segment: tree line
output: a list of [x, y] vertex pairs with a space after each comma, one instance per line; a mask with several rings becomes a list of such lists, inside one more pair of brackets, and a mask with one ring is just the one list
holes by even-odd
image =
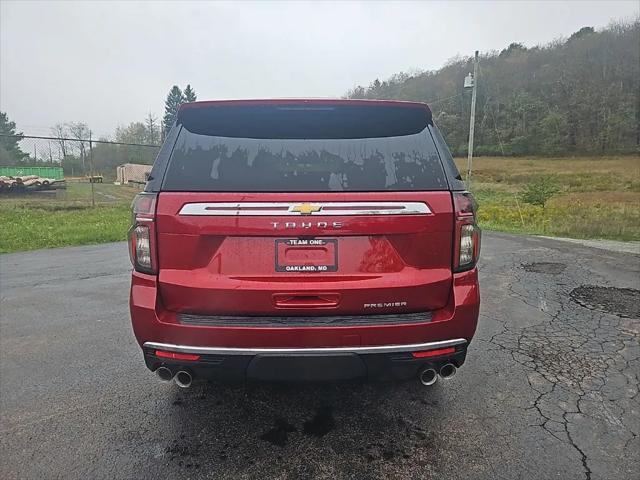
[[[475, 151], [478, 155], [558, 155], [627, 153], [640, 151], [640, 19], [627, 22], [618, 22], [598, 31], [591, 27], [584, 27], [570, 36], [541, 46], [528, 47], [514, 42], [502, 50], [485, 53], [480, 56], [476, 120]], [[463, 88], [463, 79], [473, 69], [471, 57], [455, 57], [438, 70], [413, 74], [399, 73], [384, 81], [376, 79], [368, 87], [358, 86], [346, 93], [346, 98], [393, 99], [429, 102], [435, 119], [455, 155], [466, 155], [470, 110], [470, 93]], [[87, 153], [90, 128], [85, 122], [64, 122], [51, 127], [51, 136], [58, 140], [44, 148], [36, 149], [32, 157], [21, 148], [21, 134], [5, 112], [0, 112], [0, 134], [16, 136], [0, 136], [0, 165], [13, 165], [60, 161], [68, 174], [88, 172]], [[159, 145], [175, 121], [180, 104], [197, 100], [196, 91], [189, 84], [183, 89], [174, 84], [167, 95], [162, 121], [150, 113], [145, 119], [117, 128], [111, 139], [123, 143]], [[109, 171], [123, 163], [152, 163], [158, 150], [154, 148], [97, 144], [92, 150], [94, 170]]]
[[[629, 22], [617, 22], [599, 31], [586, 26], [565, 39], [529, 48], [520, 43], [513, 43], [501, 51], [485, 53], [480, 56], [476, 118], [475, 153], [482, 155], [544, 155], [601, 154], [638, 152], [640, 148], [640, 21], [636, 19]], [[465, 155], [467, 151], [470, 93], [463, 88], [464, 77], [473, 70], [472, 57], [450, 59], [441, 69], [413, 74], [399, 73], [385, 81], [375, 80], [367, 87], [357, 86], [347, 93], [347, 98], [392, 99], [423, 101], [429, 103], [436, 122], [455, 155]]]

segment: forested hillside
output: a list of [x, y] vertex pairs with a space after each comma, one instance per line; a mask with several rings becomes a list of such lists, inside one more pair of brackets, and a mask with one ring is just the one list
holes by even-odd
[[[585, 27], [569, 37], [543, 46], [528, 47], [515, 42], [500, 52], [481, 52], [478, 89], [475, 152], [480, 155], [550, 155], [582, 153], [594, 154], [636, 152], [640, 145], [640, 21], [613, 24], [600, 31]], [[451, 59], [442, 69], [411, 75], [400, 73], [383, 82], [376, 79], [367, 87], [359, 86], [348, 92], [348, 98], [396, 99], [424, 101], [430, 104], [436, 121], [456, 155], [466, 154], [471, 93], [463, 88], [464, 77], [473, 70], [472, 57]]]

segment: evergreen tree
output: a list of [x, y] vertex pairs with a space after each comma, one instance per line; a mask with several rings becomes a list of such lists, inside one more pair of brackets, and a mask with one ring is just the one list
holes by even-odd
[[157, 118], [151, 113], [149, 113], [145, 120], [146, 133], [146, 137], [145, 141], [149, 144], [158, 144], [160, 140], [159, 135], [157, 122]]
[[197, 96], [195, 90], [193, 90], [189, 83], [184, 90], [184, 96], [185, 102], [194, 102], [197, 100]]
[[165, 103], [165, 113], [163, 119], [163, 133], [165, 137], [173, 125], [177, 117], [177, 113], [180, 106], [185, 100], [183, 93], [177, 85], [174, 85], [167, 96]]
[[7, 135], [15, 135], [13, 136], [0, 136], [0, 164], [11, 165], [21, 162], [29, 154], [22, 152], [19, 146], [19, 142], [22, 138], [22, 132], [17, 132], [15, 122], [9, 120], [8, 116], [5, 112], [0, 112], [0, 134]]

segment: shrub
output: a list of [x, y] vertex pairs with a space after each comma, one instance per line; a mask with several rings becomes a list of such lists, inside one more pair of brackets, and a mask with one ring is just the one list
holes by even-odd
[[539, 179], [526, 185], [520, 193], [520, 197], [523, 202], [533, 205], [541, 206], [544, 209], [547, 202], [550, 199], [560, 191], [559, 187], [555, 183], [551, 177], [540, 177]]

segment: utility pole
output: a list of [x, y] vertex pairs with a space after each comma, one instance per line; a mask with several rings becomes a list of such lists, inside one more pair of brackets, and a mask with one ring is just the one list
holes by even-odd
[[469, 139], [468, 148], [468, 159], [466, 183], [467, 183], [467, 189], [470, 190], [471, 183], [472, 165], [473, 155], [474, 139], [475, 117], [477, 91], [478, 75], [478, 56], [479, 52], [475, 51], [472, 91], [472, 97], [470, 117]]
[[90, 129], [89, 134], [89, 150], [90, 172], [90, 178], [89, 176], [90, 181], [91, 191], [91, 199], [92, 207], [95, 207], [94, 184], [94, 172], [93, 165], [92, 142], [92, 132]]

